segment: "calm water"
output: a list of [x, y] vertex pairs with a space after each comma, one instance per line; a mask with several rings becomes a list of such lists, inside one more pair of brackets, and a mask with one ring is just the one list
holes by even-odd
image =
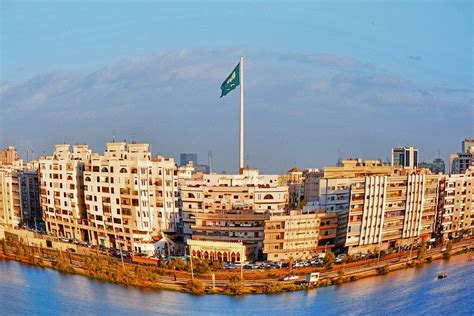
[[[79, 276], [61, 274], [55, 271], [25, 266], [15, 262], [0, 261], [0, 315], [34, 314], [41, 315], [70, 314], [76, 315], [103, 314], [170, 314], [191, 315], [213, 314], [266, 315], [271, 314], [280, 315], [351, 314], [355, 315], [366, 314], [412, 315], [431, 314], [474, 315], [474, 261], [467, 261], [468, 255], [452, 257], [449, 261], [439, 261], [421, 268], [394, 272], [386, 276], [370, 278], [339, 286], [318, 289], [307, 292], [299, 292], [276, 295], [259, 295], [239, 297], [228, 297], [219, 295], [198, 297], [181, 293], [147, 291], [104, 283]], [[448, 271], [449, 275], [448, 279], [436, 280], [439, 271]]]

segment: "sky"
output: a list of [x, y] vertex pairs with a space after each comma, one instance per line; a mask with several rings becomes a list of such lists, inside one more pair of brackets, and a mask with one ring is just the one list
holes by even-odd
[[431, 161], [439, 155], [446, 160], [450, 153], [459, 152], [462, 139], [474, 136], [474, 6], [472, 1], [345, 1], [277, 2], [273, 1], [233, 2], [193, 1], [189, 2], [133, 1], [15, 1], [1, 0], [0, 5], [0, 147], [15, 145], [24, 159], [28, 147], [37, 155], [53, 153], [55, 143], [87, 143], [94, 151], [103, 152], [105, 143], [114, 139], [150, 143], [153, 154], [178, 158], [180, 152], [197, 152], [200, 162], [206, 163], [208, 151], [212, 151], [215, 171], [235, 172], [238, 166], [239, 90], [220, 98], [220, 85], [238, 62], [240, 55], [245, 57], [245, 163], [266, 173], [281, 173], [292, 167], [321, 167], [334, 164], [339, 157], [360, 157], [366, 159], [388, 159], [392, 146], [412, 145], [420, 149], [420, 159]]

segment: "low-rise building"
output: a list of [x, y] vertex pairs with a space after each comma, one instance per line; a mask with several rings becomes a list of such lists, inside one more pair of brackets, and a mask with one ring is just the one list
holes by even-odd
[[285, 215], [275, 215], [270, 217], [265, 223], [265, 228], [264, 253], [269, 261], [285, 261], [291, 258], [295, 260], [300, 259], [309, 259], [319, 255], [334, 246], [334, 240], [336, 236], [337, 222], [337, 215], [329, 213], [314, 213], [306, 214], [299, 210], [294, 210]]

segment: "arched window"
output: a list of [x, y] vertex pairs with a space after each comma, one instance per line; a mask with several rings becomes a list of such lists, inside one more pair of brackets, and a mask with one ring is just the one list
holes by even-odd
[[264, 196], [265, 201], [266, 200], [271, 199], [273, 199], [273, 196], [270, 194], [268, 194]]
[[108, 172], [108, 169], [105, 167], [104, 166], [101, 170], [101, 172]]
[[73, 180], [72, 177], [73, 176], [68, 175], [67, 180]]
[[87, 176], [85, 179], [86, 182], [90, 182], [91, 180], [91, 178]]
[[121, 168], [120, 171], [120, 173], [127, 173], [127, 169], [125, 168]]
[[195, 195], [192, 193], [188, 193], [188, 198], [195, 198]]

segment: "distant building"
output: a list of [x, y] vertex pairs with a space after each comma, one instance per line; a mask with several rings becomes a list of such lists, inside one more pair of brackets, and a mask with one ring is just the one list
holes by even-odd
[[418, 166], [418, 149], [415, 148], [411, 146], [407, 147], [400, 147], [392, 148], [392, 158], [391, 165], [394, 166], [400, 166], [406, 168], [417, 168]]
[[474, 149], [474, 138], [466, 138], [466, 139], [462, 141], [462, 152], [465, 153], [471, 153]]
[[470, 167], [474, 167], [474, 138], [466, 138], [462, 143], [462, 152], [455, 154], [450, 154], [450, 174], [462, 174], [466, 172]]
[[437, 174], [438, 173], [445, 173], [445, 162], [440, 158], [435, 158], [432, 163], [425, 161], [423, 161], [418, 164], [418, 168], [424, 168], [428, 169], [433, 173]]
[[18, 154], [16, 149], [12, 146], [9, 146], [8, 148], [3, 151], [0, 151], [0, 165], [14, 165], [20, 162], [21, 164], [21, 161]]
[[194, 166], [198, 165], [197, 153], [181, 153], [180, 156], [180, 166], [184, 166], [190, 161], [192, 161]]

